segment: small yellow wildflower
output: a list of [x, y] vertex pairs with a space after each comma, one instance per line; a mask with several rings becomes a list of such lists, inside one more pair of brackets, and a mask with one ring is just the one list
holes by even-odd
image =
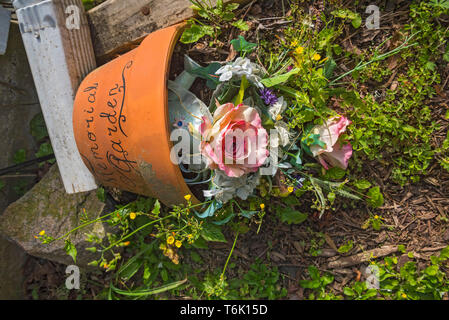
[[304, 51], [304, 48], [300, 46], [296, 48], [294, 53], [297, 55], [302, 55]]
[[404, 299], [407, 298], [407, 294], [403, 293], [402, 292], [402, 296]]
[[296, 40], [292, 41], [291, 46], [292, 47], [297, 47], [299, 44], [298, 40], [294, 39]]
[[169, 236], [167, 239], [167, 243], [170, 245], [171, 245], [175, 242], [175, 238], [173, 236]]
[[276, 121], [278, 121], [282, 120], [283, 117], [279, 114], [278, 116], [277, 114]]
[[123, 245], [125, 246], [129, 246], [130, 245], [130, 241], [126, 241], [128, 242], [124, 242]]
[[380, 216], [376, 215], [375, 214], [374, 219], [378, 220], [376, 219], [379, 219], [379, 217]]
[[105, 263], [104, 266], [103, 264], [104, 269], [108, 269], [109, 267], [109, 265]]
[[175, 246], [178, 248], [180, 248], [182, 246], [182, 242], [178, 240], [175, 242]]
[[45, 230], [42, 230], [39, 234], [40, 236], [44, 236], [46, 234]]
[[288, 186], [288, 192], [291, 193], [294, 191], [294, 187], [290, 186], [289, 188]]
[[189, 194], [187, 195], [185, 195], [184, 198], [188, 201], [191, 199], [191, 195]]
[[263, 202], [261, 205], [260, 203], [260, 207], [263, 211], [265, 209], [265, 205]]
[[319, 54], [315, 53], [313, 56], [313, 60], [317, 61], [321, 59], [321, 56]]
[[131, 214], [130, 212], [130, 219], [133, 220], [137, 217], [136, 213], [132, 212]]

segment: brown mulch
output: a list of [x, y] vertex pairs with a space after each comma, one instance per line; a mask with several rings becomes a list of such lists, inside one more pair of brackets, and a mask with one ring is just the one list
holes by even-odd
[[[277, 266], [284, 277], [284, 285], [288, 290], [288, 299], [304, 299], [304, 290], [300, 288], [298, 281], [307, 278], [307, 267], [314, 264], [319, 270], [332, 273], [336, 280], [332, 285], [335, 290], [339, 291], [352, 280], [363, 280], [363, 270], [369, 258], [363, 253], [368, 252], [379, 258], [392, 254], [398, 254], [400, 266], [409, 259], [397, 251], [397, 245], [404, 244], [407, 251], [413, 251], [420, 267], [428, 263], [430, 256], [436, 254], [449, 244], [449, 173], [445, 171], [435, 162], [420, 182], [401, 187], [388, 180], [391, 173], [390, 166], [372, 162], [364, 166], [364, 175], [369, 177], [380, 186], [385, 198], [385, 205], [375, 211], [360, 203], [353, 207], [343, 200], [337, 203], [336, 210], [327, 214], [321, 219], [315, 219], [310, 211], [312, 218], [300, 225], [281, 224], [276, 216], [267, 214], [259, 234], [255, 234], [258, 226], [253, 225], [250, 231], [240, 236], [232, 259], [240, 268], [228, 269], [227, 278], [239, 277], [238, 269], [246, 270], [258, 259], [272, 266]], [[381, 30], [369, 32], [363, 28], [355, 30], [349, 26], [342, 37], [342, 46], [356, 51], [381, 43], [388, 37], [393, 35], [408, 19], [408, 1], [373, 1], [384, 9]], [[280, 29], [288, 27], [282, 18], [269, 19], [283, 16], [282, 1], [258, 0], [242, 8], [241, 14], [246, 16], [251, 23], [251, 30], [243, 35], [250, 41], [262, 36], [272, 40]], [[203, 65], [215, 61], [223, 62], [234, 56], [226, 40], [220, 46], [211, 48], [201, 41], [193, 45], [179, 45], [175, 50], [171, 75], [172, 79], [182, 68], [182, 59], [184, 52]], [[63, 285], [65, 277], [64, 270], [56, 264], [39, 260], [39, 267], [34, 266], [28, 285], [30, 298], [33, 289], [47, 288], [38, 296], [51, 299], [58, 296], [48, 288]], [[233, 231], [227, 230], [227, 244], [209, 244], [210, 250], [199, 250], [204, 262], [203, 267], [210, 270], [223, 267], [233, 243]], [[443, 97], [436, 97], [432, 105], [434, 116], [443, 126], [442, 130], [436, 133], [434, 139], [439, 140], [444, 138], [448, 123], [442, 116], [445, 112]], [[367, 219], [375, 213], [385, 219], [380, 231], [362, 227]], [[206, 102], [212, 93], [205, 89], [204, 81], [198, 79], [192, 90], [202, 100]], [[350, 252], [342, 254], [334, 250], [351, 239], [355, 245]], [[448, 70], [441, 70], [442, 80], [440, 91], [447, 92], [449, 74]], [[42, 279], [47, 279], [52, 270], [56, 270], [60, 277], [59, 281], [46, 285]], [[318, 256], [312, 256], [311, 239], [322, 242]], [[391, 86], [394, 81], [393, 77], [383, 84], [373, 83], [370, 91]], [[223, 30], [224, 35], [220, 39], [234, 39], [238, 34], [236, 30]], [[84, 298], [94, 298], [98, 291], [98, 287], [85, 294]], [[314, 1], [315, 5], [309, 6], [319, 14], [322, 1]], [[305, 197], [300, 200], [308, 203], [310, 199]], [[360, 8], [366, 2], [361, 0]]]

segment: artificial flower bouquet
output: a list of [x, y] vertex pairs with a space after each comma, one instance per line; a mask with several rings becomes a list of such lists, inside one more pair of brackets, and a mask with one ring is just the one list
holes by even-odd
[[[324, 169], [339, 168], [345, 170], [352, 155], [352, 145], [344, 140], [344, 134], [351, 122], [345, 117], [334, 112], [332, 116], [322, 120], [318, 115], [300, 131], [290, 123], [288, 111], [297, 101], [296, 97], [278, 95], [275, 86], [269, 87], [274, 83], [263, 67], [246, 57], [248, 50], [240, 50], [241, 56], [219, 68], [209, 77], [217, 83], [209, 109], [202, 115], [200, 127], [190, 127], [191, 133], [200, 139], [199, 151], [212, 175], [208, 190], [204, 190], [205, 199], [214, 201], [201, 217], [212, 216], [213, 212], [231, 200], [238, 199], [246, 200], [255, 194], [258, 187], [263, 197], [267, 195], [265, 185], [269, 185], [271, 195], [283, 197], [299, 191], [310, 184], [318, 190], [319, 198], [323, 198], [321, 188], [338, 189], [349, 196], [351, 194], [342, 190], [342, 184], [323, 181], [313, 176], [307, 168], [320, 166]], [[285, 79], [298, 72], [291, 66], [287, 68]]]

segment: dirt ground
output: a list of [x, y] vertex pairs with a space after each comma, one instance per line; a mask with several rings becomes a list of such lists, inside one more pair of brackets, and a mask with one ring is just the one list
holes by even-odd
[[[298, 280], [307, 278], [307, 267], [314, 264], [319, 270], [329, 272], [335, 276], [334, 289], [340, 292], [347, 283], [360, 276], [368, 260], [357, 254], [375, 249], [372, 255], [379, 258], [397, 252], [397, 245], [404, 244], [407, 251], [412, 251], [422, 267], [428, 262], [430, 255], [435, 254], [449, 244], [449, 231], [447, 224], [449, 209], [449, 173], [443, 170], [436, 160], [419, 182], [401, 187], [390, 180], [392, 166], [374, 161], [365, 163], [363, 174], [380, 186], [385, 198], [385, 204], [374, 212], [385, 219], [380, 231], [361, 228], [373, 211], [361, 203], [353, 209], [344, 199], [337, 202], [337, 209], [320, 219], [310, 210], [311, 199], [306, 197], [300, 198], [304, 203], [304, 211], [313, 216], [301, 225], [280, 224], [275, 216], [266, 218], [258, 235], [257, 227], [253, 227], [249, 232], [239, 237], [232, 261], [246, 269], [258, 259], [277, 267], [284, 276], [284, 285], [288, 290], [288, 299], [304, 299], [304, 290], [299, 286]], [[341, 45], [363, 48], [383, 41], [408, 21], [408, 1], [373, 1], [385, 8], [382, 18], [382, 28], [374, 33], [367, 33], [360, 29], [354, 33], [347, 29], [341, 39]], [[275, 40], [279, 30], [287, 26], [281, 18], [288, 7], [282, 8], [282, 2], [273, 0], [252, 1], [240, 11], [243, 17], [251, 15], [251, 30], [244, 35], [248, 41], [257, 40], [257, 36]], [[29, 298], [51, 299], [60, 298], [61, 292], [58, 288], [65, 282], [64, 267], [44, 260], [31, 259], [29, 269], [29, 278], [26, 285]], [[193, 45], [178, 45], [174, 54], [171, 78], [179, 72], [184, 52], [203, 65], [215, 61], [223, 62], [232, 58], [233, 52], [229, 50], [229, 41], [237, 37], [235, 33], [226, 30], [220, 39], [224, 39], [222, 48], [209, 48], [203, 41]], [[201, 250], [202, 260], [212, 268], [223, 267], [232, 245], [232, 234], [228, 233], [226, 244], [210, 244], [210, 250]], [[433, 111], [433, 118], [441, 124], [441, 130], [432, 137], [436, 142], [445, 138], [449, 122], [444, 117], [446, 110], [442, 103], [443, 97], [437, 97], [427, 102]], [[80, 295], [85, 299], [95, 298], [102, 286], [107, 284], [108, 280], [104, 273], [99, 272], [88, 276], [87, 290]], [[201, 100], [208, 101], [211, 93], [205, 88], [203, 81], [196, 81], [193, 90]], [[346, 254], [339, 254], [334, 250], [349, 240], [354, 241], [354, 248]], [[447, 67], [440, 71], [442, 78], [442, 90], [447, 92], [449, 71]], [[316, 256], [311, 255], [312, 238], [321, 243], [321, 253]], [[322, 1], [316, 1], [310, 7], [318, 12], [322, 9]], [[399, 266], [409, 259], [406, 254], [399, 257]], [[228, 278], [237, 276], [235, 269], [229, 269]], [[71, 299], [79, 298], [80, 294], [72, 293], [65, 297]], [[381, 88], [384, 84], [374, 84]]]

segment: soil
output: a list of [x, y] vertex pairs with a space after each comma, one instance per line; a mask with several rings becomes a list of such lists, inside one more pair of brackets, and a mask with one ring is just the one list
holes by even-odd
[[[321, 220], [310, 208], [311, 199], [303, 196], [304, 210], [313, 217], [300, 225], [279, 224], [277, 217], [267, 215], [259, 233], [256, 233], [257, 226], [239, 237], [232, 261], [246, 271], [258, 259], [277, 267], [284, 276], [283, 284], [288, 290], [288, 300], [304, 299], [304, 290], [298, 285], [298, 280], [307, 278], [307, 267], [314, 264], [319, 270], [329, 272], [335, 276], [334, 289], [340, 292], [347, 283], [355, 279], [363, 280], [360, 275], [368, 264], [356, 254], [378, 248], [375, 254], [379, 257], [397, 252], [397, 245], [404, 244], [407, 251], [412, 251], [422, 267], [429, 261], [429, 257], [449, 245], [449, 231], [447, 222], [449, 210], [449, 174], [435, 161], [421, 181], [401, 187], [390, 180], [391, 166], [373, 161], [364, 165], [364, 175], [369, 177], [380, 186], [385, 197], [385, 205], [375, 212], [385, 219], [380, 231], [361, 227], [370, 216], [370, 209], [363, 204], [353, 208], [344, 200], [337, 202], [336, 210], [327, 214]], [[392, 35], [408, 21], [408, 1], [360, 1], [359, 8], [364, 8], [368, 2], [384, 8], [381, 30], [369, 33], [365, 31], [348, 27], [341, 39], [341, 45], [358, 50], [379, 44]], [[275, 42], [280, 30], [289, 26], [281, 17], [288, 13], [287, 1], [260, 0], [252, 2], [241, 9], [240, 14], [251, 22], [251, 31], [242, 33], [248, 41], [256, 42], [259, 37]], [[193, 45], [178, 45], [174, 53], [170, 78], [174, 78], [182, 70], [183, 56], [185, 53], [204, 66], [212, 61], [225, 62], [234, 56], [228, 41], [237, 37], [237, 29], [224, 29], [220, 37], [221, 45], [210, 48], [205, 40]], [[56, 264], [39, 260], [31, 270], [28, 285], [29, 298], [33, 298], [33, 290], [37, 291], [40, 299], [58, 299], [56, 288], [65, 282], [64, 269]], [[210, 270], [224, 265], [233, 243], [233, 232], [227, 231], [228, 243], [210, 244], [210, 250], [200, 250], [203, 260]], [[449, 122], [443, 118], [446, 110], [441, 97], [430, 101], [434, 118], [442, 124], [442, 129], [434, 135], [433, 139], [438, 142], [445, 137]], [[103, 274], [94, 276], [96, 285], [83, 295], [84, 299], [94, 299], [99, 290], [108, 283]], [[191, 90], [203, 101], [208, 102], [211, 95], [203, 80], [197, 80]], [[447, 65], [438, 65], [443, 82], [440, 90], [447, 93], [448, 87], [449, 69]], [[312, 255], [311, 243], [312, 238], [325, 240], [317, 257]], [[353, 240], [354, 248], [346, 254], [337, 253], [335, 249], [349, 240]], [[319, 15], [323, 8], [323, 0], [307, 6]], [[387, 83], [373, 83], [370, 91], [383, 88]], [[238, 276], [236, 269], [228, 269], [228, 279]], [[355, 256], [355, 260], [348, 265], [343, 259], [348, 256]], [[406, 263], [407, 257], [398, 253], [400, 264]], [[61, 278], [48, 282], [50, 275]], [[325, 237], [319, 237], [316, 233], [322, 233]], [[362, 14], [363, 20], [368, 15]], [[267, 203], [267, 208], [274, 204]], [[389, 79], [390, 84], [395, 79]]]

